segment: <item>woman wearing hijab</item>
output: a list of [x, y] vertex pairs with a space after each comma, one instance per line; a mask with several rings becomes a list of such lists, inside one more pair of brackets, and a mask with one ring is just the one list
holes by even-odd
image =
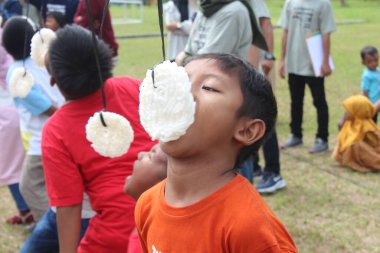
[[340, 164], [361, 172], [376, 171], [380, 171], [380, 128], [374, 123], [372, 119], [376, 112], [376, 108], [367, 97], [360, 95], [355, 95], [346, 99], [343, 103], [343, 105], [346, 111], [345, 114], [338, 125], [340, 129], [338, 137], [338, 142], [332, 155], [333, 158]]

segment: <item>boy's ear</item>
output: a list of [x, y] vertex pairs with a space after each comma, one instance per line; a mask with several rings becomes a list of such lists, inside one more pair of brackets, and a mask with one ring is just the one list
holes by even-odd
[[240, 122], [239, 122], [238, 126], [234, 135], [234, 138], [240, 143], [245, 146], [248, 146], [253, 144], [262, 138], [265, 132], [266, 127], [264, 122], [262, 120], [258, 119], [245, 119]]

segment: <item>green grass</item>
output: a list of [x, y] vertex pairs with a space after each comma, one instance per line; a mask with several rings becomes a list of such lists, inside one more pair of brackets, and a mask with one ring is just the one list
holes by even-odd
[[[289, 230], [300, 252], [326, 253], [335, 252], [354, 253], [380, 252], [379, 228], [380, 220], [379, 212], [380, 202], [380, 173], [361, 174], [339, 166], [330, 158], [330, 153], [314, 156], [307, 154], [307, 149], [313, 143], [316, 130], [316, 112], [312, 104], [310, 93], [307, 88], [304, 109], [304, 146], [293, 150], [281, 151], [281, 166], [282, 174], [287, 183], [287, 188], [273, 195], [263, 197]], [[333, 148], [336, 142], [337, 132], [336, 124], [343, 111], [341, 103], [347, 96], [360, 92], [360, 77], [362, 69], [359, 52], [363, 46], [370, 44], [380, 48], [380, 1], [358, 1], [348, 0], [349, 8], [339, 8], [339, 1], [332, 1], [337, 22], [352, 20], [366, 20], [362, 24], [338, 26], [338, 31], [332, 35], [332, 54], [336, 68], [332, 76], [326, 79], [326, 89], [330, 115], [330, 147]], [[146, 70], [162, 60], [160, 37], [151, 38], [119, 40], [120, 48], [119, 63], [115, 70], [115, 75], [126, 75], [144, 79]], [[286, 139], [289, 133], [289, 112], [290, 100], [286, 81], [276, 77], [276, 95], [278, 100], [279, 114], [277, 128], [280, 144]], [[156, 6], [145, 6], [144, 11], [144, 22], [139, 24], [119, 25], [114, 27], [118, 35], [144, 34], [159, 33]], [[0, 225], [0, 253], [14, 253], [19, 248], [26, 236], [23, 227]], [[17, 211], [6, 188], [1, 188], [0, 193], [0, 222]], [[275, 25], [279, 17], [284, 0], [267, 0]], [[281, 30], [275, 29], [275, 52], [278, 57], [280, 48]], [[120, 9], [113, 7], [112, 11], [113, 15], [120, 15]]]

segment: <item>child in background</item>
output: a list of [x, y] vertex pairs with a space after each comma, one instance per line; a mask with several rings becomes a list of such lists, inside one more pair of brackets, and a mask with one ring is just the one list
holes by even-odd
[[60, 12], [51, 12], [47, 14], [45, 22], [45, 28], [48, 28], [54, 31], [56, 31], [60, 28], [63, 28], [66, 24], [65, 15]]
[[276, 102], [269, 82], [250, 65], [232, 55], [220, 54], [198, 55], [184, 66], [192, 84], [192, 93], [197, 104], [194, 122], [183, 136], [176, 140], [160, 144], [161, 149], [167, 154], [167, 179], [156, 185], [142, 194], [137, 203], [135, 213], [136, 224], [144, 252], [274, 252], [296, 252], [296, 248], [290, 236], [283, 225], [276, 217], [259, 194], [247, 180], [235, 172], [234, 168], [251, 154], [257, 152], [265, 134], [269, 133], [274, 125], [277, 112]]
[[36, 30], [33, 24], [24, 17], [13, 17], [7, 21], [4, 27], [2, 39], [3, 45], [7, 52], [14, 58], [15, 62], [11, 65], [7, 74], [7, 84], [9, 85], [10, 78], [17, 67], [24, 67], [33, 76], [34, 82], [31, 90], [25, 98], [15, 97], [14, 101], [20, 117], [20, 126], [22, 138], [27, 154], [22, 173], [20, 184], [20, 189], [21, 193], [32, 212], [35, 220], [38, 221], [48, 208], [48, 200], [46, 190], [41, 157], [41, 135], [43, 126], [47, 120], [64, 101], [62, 96], [57, 87], [51, 87], [49, 75], [45, 68], [40, 68], [34, 63], [30, 57], [30, 49], [31, 39]]
[[[378, 68], [379, 62], [378, 50], [372, 46], [368, 46], [361, 49], [361, 54], [362, 64], [366, 67], [363, 71], [361, 79], [362, 80], [361, 87], [364, 96], [368, 97], [374, 105], [380, 98], [380, 69]], [[373, 118], [375, 124], [377, 121], [377, 112]]]
[[[97, 39], [101, 75], [105, 83], [104, 89], [107, 100], [107, 110], [122, 115], [129, 121], [134, 133], [134, 139], [127, 154], [113, 158], [104, 157], [95, 152], [86, 138], [85, 127], [89, 119], [94, 113], [103, 109], [101, 90], [93, 48], [91, 32], [79, 26], [73, 25], [67, 25], [56, 32], [57, 38], [51, 42], [48, 58], [48, 62], [52, 77], [66, 99], [66, 103], [54, 114], [44, 127], [42, 145], [43, 161], [50, 204], [57, 207], [57, 220], [60, 252], [115, 253], [125, 253], [128, 247], [130, 234], [135, 227], [133, 217], [135, 201], [123, 192], [123, 187], [126, 177], [132, 173], [133, 162], [137, 159], [137, 155], [140, 151], [148, 150], [155, 144], [140, 124], [138, 107], [139, 103], [139, 91], [140, 81], [130, 78], [112, 78], [112, 50], [102, 41]], [[84, 191], [88, 194], [90, 203], [96, 214], [92, 219], [83, 238], [80, 242], [80, 217]]]
[[[25, 224], [33, 222], [33, 216], [19, 190], [19, 181], [21, 177], [22, 165], [25, 157], [25, 153], [21, 139], [19, 121], [19, 117], [11, 97], [6, 88], [6, 75], [10, 66], [13, 62], [11, 56], [6, 52], [1, 43], [0, 44], [0, 130], [0, 142], [5, 145], [0, 154], [0, 186], [8, 186], [20, 214], [6, 220], [7, 223], [12, 224]], [[2, 28], [0, 28], [0, 39], [2, 36]]]
[[[106, 1], [104, 0], [93, 0], [89, 1], [90, 5], [90, 11], [93, 18], [94, 26], [96, 34], [98, 35], [102, 34], [102, 39], [112, 50], [113, 61], [113, 65], [116, 65], [118, 60], [118, 48], [119, 46], [116, 40], [114, 32], [112, 25], [112, 21], [109, 8], [107, 10], [102, 28], [102, 31], [100, 31], [100, 26], [102, 19], [103, 13], [103, 9], [105, 5]], [[75, 23], [87, 29], [90, 29], [90, 25], [89, 18], [87, 14], [86, 1], [84, 0], [80, 0], [76, 11], [74, 17], [74, 23]]]
[[362, 172], [375, 171], [380, 171], [380, 128], [373, 122], [372, 118], [376, 113], [376, 109], [375, 107], [368, 98], [362, 95], [355, 95], [346, 99], [343, 103], [345, 109], [345, 113], [340, 121], [338, 125], [340, 131], [338, 137], [338, 141], [333, 153], [332, 156], [337, 162], [344, 166], [350, 167], [354, 170]]
[[[137, 201], [143, 192], [150, 188], [154, 185], [166, 178], [167, 166], [167, 160], [166, 155], [160, 148], [159, 144], [155, 144], [149, 152], [140, 152], [138, 156], [138, 160], [134, 163], [132, 175], [127, 177], [124, 188], [124, 192], [130, 195]], [[127, 253], [141, 253], [142, 251], [140, 242], [138, 236], [136, 229], [131, 234], [129, 241], [129, 245]]]

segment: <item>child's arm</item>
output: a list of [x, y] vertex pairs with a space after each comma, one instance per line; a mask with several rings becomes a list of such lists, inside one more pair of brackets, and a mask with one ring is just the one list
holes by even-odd
[[52, 105], [53, 106], [49, 107], [45, 112], [42, 113], [48, 116], [50, 116], [54, 114], [54, 112], [58, 109], [56, 107]]
[[59, 247], [59, 252], [64, 253], [76, 253], [80, 241], [81, 219], [81, 214], [82, 204], [76, 204], [78, 205], [57, 207], [57, 223], [58, 227]]
[[50, 116], [54, 113], [57, 109], [52, 103], [50, 100], [42, 91], [37, 85], [34, 85], [29, 93], [25, 98], [21, 98], [17, 97], [15, 99], [16, 104], [21, 104], [35, 116], [43, 114]]
[[367, 74], [366, 71], [364, 71], [361, 77], [361, 85], [362, 95], [367, 97], [368, 99], [369, 92], [370, 86], [371, 88], [371, 83], [370, 79]]

